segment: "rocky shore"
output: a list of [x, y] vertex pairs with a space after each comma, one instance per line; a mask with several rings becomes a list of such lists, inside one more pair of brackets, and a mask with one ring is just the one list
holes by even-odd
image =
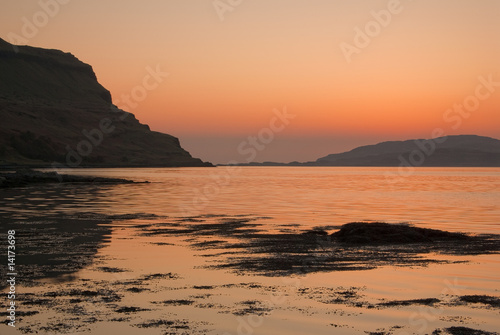
[[59, 174], [56, 172], [42, 172], [30, 169], [20, 169], [14, 172], [0, 172], [0, 188], [9, 188], [26, 186], [32, 184], [55, 183], [82, 183], [105, 184], [118, 184], [135, 183], [134, 181], [125, 179], [115, 178], [109, 178], [89, 176], [82, 176]]

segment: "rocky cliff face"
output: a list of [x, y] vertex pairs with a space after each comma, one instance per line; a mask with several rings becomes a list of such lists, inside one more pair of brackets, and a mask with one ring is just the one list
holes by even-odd
[[193, 157], [181, 147], [178, 139], [169, 135], [151, 131], [148, 126], [140, 123], [133, 114], [119, 109], [113, 105], [110, 92], [99, 84], [91, 66], [80, 61], [73, 55], [57, 50], [50, 50], [25, 46], [14, 47], [0, 38], [0, 166], [20, 165], [70, 167], [99, 166], [211, 166]]

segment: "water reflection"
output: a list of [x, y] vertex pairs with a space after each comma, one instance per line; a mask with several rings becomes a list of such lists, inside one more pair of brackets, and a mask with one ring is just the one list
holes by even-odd
[[[181, 209], [195, 198], [220, 170], [200, 168], [196, 169], [133, 169], [75, 170], [71, 173], [151, 181], [151, 184], [105, 185], [45, 185], [0, 191], [0, 230], [14, 228], [19, 232], [19, 262], [24, 278], [21, 296], [25, 332], [71, 333], [76, 331], [97, 334], [145, 334], [165, 332], [177, 334], [237, 333], [241, 319], [262, 317], [262, 325], [252, 331], [261, 334], [329, 334], [340, 329], [342, 334], [358, 334], [376, 330], [397, 331], [417, 332], [418, 328], [408, 322], [409, 315], [418, 312], [422, 305], [382, 305], [393, 300], [429, 299], [442, 314], [428, 327], [427, 332], [459, 324], [491, 331], [498, 329], [498, 310], [484, 305], [461, 304], [460, 297], [466, 295], [498, 295], [499, 255], [468, 256], [430, 255], [429, 259], [449, 262], [427, 262], [425, 267], [386, 266], [364, 271], [326, 271], [286, 277], [255, 276], [247, 270], [236, 275], [224, 262], [252, 250], [261, 257], [267, 257], [275, 241], [265, 241], [268, 250], [255, 244], [259, 239], [252, 237], [258, 223], [258, 234], [294, 233], [313, 228], [327, 229], [353, 221], [372, 220], [395, 222], [405, 221], [432, 228], [477, 233], [500, 233], [500, 169], [417, 169], [415, 174], [398, 183], [388, 183], [384, 174], [395, 170], [379, 168], [243, 168], [200, 209], [203, 218], [184, 218]], [[447, 283], [456, 280], [467, 288], [448, 296], [440, 295]], [[240, 222], [240, 236], [231, 236], [237, 226], [225, 227], [220, 221], [227, 218]], [[217, 234], [199, 228], [203, 220], [211, 224]], [[282, 303], [269, 306], [265, 302], [276, 301], [277, 295]], [[286, 252], [298, 251], [291, 242]], [[175, 234], [174, 229], [186, 229], [190, 232]]]

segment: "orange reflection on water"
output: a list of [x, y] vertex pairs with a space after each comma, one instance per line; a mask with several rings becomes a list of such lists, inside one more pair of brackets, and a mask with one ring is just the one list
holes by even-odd
[[[456, 299], [463, 295], [499, 295], [500, 261], [499, 255], [459, 256], [429, 254], [424, 257], [451, 262], [407, 267], [382, 266], [372, 270], [320, 272], [298, 275], [270, 277], [231, 268], [213, 269], [212, 265], [225, 264], [237, 255], [236, 249], [220, 247], [216, 242], [223, 238], [234, 243], [239, 242], [239, 236], [200, 234], [196, 231], [185, 234], [166, 234], [168, 229], [183, 229], [199, 224], [217, 224], [229, 217], [233, 219], [251, 218], [247, 225], [257, 224], [261, 233], [282, 233], [299, 232], [318, 226], [333, 233], [338, 225], [357, 220], [404, 221], [431, 228], [478, 233], [498, 233], [500, 169], [451, 169], [433, 168], [419, 169], [401, 183], [388, 183], [385, 173], [398, 171], [388, 168], [241, 168], [197, 212], [203, 216], [187, 220], [180, 209], [190, 203], [224, 168], [200, 169], [116, 169], [71, 171], [76, 173], [149, 180], [152, 184], [131, 184], [102, 188], [81, 188], [73, 194], [61, 189], [49, 199], [54, 203], [47, 211], [80, 211], [111, 214], [149, 213], [161, 216], [157, 218], [134, 218], [104, 223], [112, 227], [112, 234], [95, 256], [94, 264], [78, 272], [75, 280], [61, 283], [46, 280], [44, 286], [28, 288], [24, 292], [41, 296], [47, 292], [58, 290], [62, 292], [77, 288], [113, 290], [121, 297], [118, 302], [97, 306], [101, 317], [92, 327], [90, 333], [156, 334], [158, 329], [136, 327], [146, 320], [176, 320], [179, 332], [189, 324], [189, 333], [238, 334], [238, 329], [261, 334], [329, 334], [340, 330], [342, 334], [356, 334], [399, 326], [394, 332], [429, 333], [436, 329], [459, 325], [490, 331], [500, 329], [496, 310], [475, 304], [457, 304]], [[425, 299], [440, 299], [438, 304], [427, 306], [417, 305], [380, 307], [380, 303], [396, 300]], [[44, 202], [43, 190], [41, 194], [27, 193], [21, 196], [33, 207]], [[44, 320], [64, 317], [51, 310], [46, 310], [28, 320]], [[115, 309], [129, 306], [140, 308], [139, 312], [122, 315]], [[92, 304], [82, 301], [80, 305], [88, 311]], [[111, 321], [124, 316], [124, 322]]]

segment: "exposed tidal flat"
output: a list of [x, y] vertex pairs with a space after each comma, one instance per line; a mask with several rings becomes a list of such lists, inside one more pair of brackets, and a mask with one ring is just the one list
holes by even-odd
[[[38, 184], [1, 190], [1, 231], [16, 229], [18, 280], [17, 330], [0, 324], [5, 333], [178, 334], [416, 334], [485, 334], [497, 332], [500, 327], [498, 316], [500, 306], [499, 279], [499, 204], [500, 169], [421, 169], [401, 183], [390, 183], [386, 178], [387, 169], [357, 168], [241, 168], [200, 206], [199, 195], [219, 169], [125, 169], [73, 170], [71, 174], [118, 178], [151, 183], [109, 184]], [[185, 213], [186, 207], [193, 208], [193, 213]]]

